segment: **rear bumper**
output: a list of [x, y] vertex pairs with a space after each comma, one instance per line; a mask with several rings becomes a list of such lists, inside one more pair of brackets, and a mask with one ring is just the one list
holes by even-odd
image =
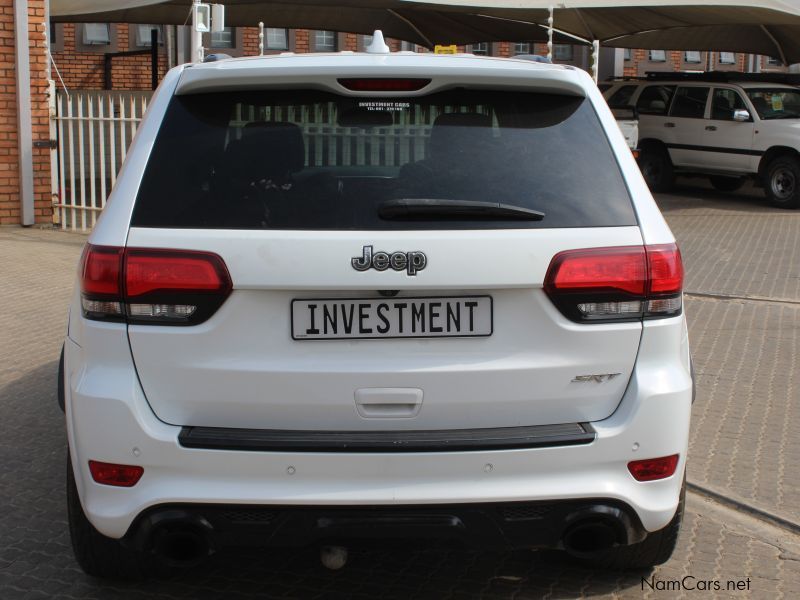
[[165, 505], [152, 507], [137, 517], [123, 539], [129, 547], [151, 552], [160, 531], [192, 526], [207, 539], [211, 548], [252, 546], [265, 547], [299, 547], [318, 543], [368, 545], [374, 541], [385, 545], [387, 539], [465, 546], [479, 549], [562, 548], [565, 532], [579, 523], [604, 523], [614, 532], [615, 543], [624, 545], [641, 541], [646, 533], [634, 510], [620, 501], [605, 499], [583, 499], [585, 500], [516, 503], [397, 506], [354, 506], [342, 507], [320, 506], [206, 505]]
[[[492, 450], [421, 452], [321, 452], [225, 450], [183, 447], [179, 442], [181, 428], [158, 421], [142, 393], [125, 338], [112, 328], [95, 328], [92, 339], [81, 342], [105, 349], [101, 360], [90, 360], [85, 350], [68, 338], [65, 351], [67, 428], [77, 487], [88, 518], [101, 533], [114, 538], [124, 537], [138, 517], [154, 507], [169, 505], [246, 505], [296, 507], [372, 507], [445, 506], [602, 499], [628, 506], [646, 532], [661, 529], [669, 523], [678, 505], [687, 448], [692, 390], [687, 351], [681, 356], [675, 349], [686, 342], [682, 317], [654, 322], [646, 327], [638, 362], [622, 402], [609, 418], [591, 423], [596, 438], [585, 444]], [[144, 466], [144, 477], [132, 488], [118, 488], [96, 484], [88, 472], [89, 459]], [[635, 481], [625, 466], [629, 460], [677, 454], [681, 457], [676, 473], [667, 479], [643, 483]]]

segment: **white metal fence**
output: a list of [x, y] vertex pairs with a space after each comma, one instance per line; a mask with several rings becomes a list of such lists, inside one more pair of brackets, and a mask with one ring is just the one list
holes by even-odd
[[56, 95], [56, 105], [53, 118], [56, 122], [58, 179], [54, 178], [54, 221], [64, 229], [85, 231], [93, 227], [106, 201], [152, 93], [148, 91], [59, 91]]

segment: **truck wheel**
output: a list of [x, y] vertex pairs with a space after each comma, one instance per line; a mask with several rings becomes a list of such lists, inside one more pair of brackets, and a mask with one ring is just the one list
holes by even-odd
[[67, 461], [67, 502], [69, 531], [74, 555], [81, 569], [88, 575], [100, 578], [124, 580], [141, 580], [151, 573], [142, 555], [126, 547], [118, 540], [106, 537], [96, 530], [86, 517], [81, 504], [74, 478], [71, 460], [68, 454]]
[[664, 563], [668, 561], [676, 548], [685, 506], [685, 478], [681, 489], [679, 503], [674, 517], [666, 527], [658, 531], [650, 533], [642, 542], [625, 546], [618, 546], [602, 552], [590, 558], [580, 559], [586, 564], [596, 568], [615, 570], [636, 570], [647, 569]]
[[710, 176], [709, 180], [712, 186], [717, 190], [723, 192], [733, 192], [741, 188], [745, 182], [745, 178], [741, 177], [715, 176]]
[[643, 149], [639, 161], [640, 168], [646, 182], [651, 190], [655, 192], [667, 192], [673, 187], [674, 181], [674, 175], [671, 161], [665, 149], [655, 146], [650, 146]]
[[795, 156], [783, 155], [772, 160], [767, 166], [764, 185], [766, 197], [775, 207], [795, 209], [800, 208], [800, 163]]

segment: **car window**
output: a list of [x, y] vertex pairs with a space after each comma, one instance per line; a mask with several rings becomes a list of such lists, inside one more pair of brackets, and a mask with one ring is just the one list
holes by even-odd
[[760, 118], [764, 120], [794, 118], [800, 118], [800, 91], [783, 88], [756, 88], [747, 90], [746, 92]]
[[669, 115], [673, 117], [688, 118], [703, 118], [705, 114], [705, 110], [706, 104], [710, 90], [708, 87], [679, 87], [676, 92]]
[[746, 110], [747, 108], [741, 95], [734, 90], [730, 89], [715, 88], [712, 99], [711, 114], [711, 118], [715, 120], [726, 120], [733, 121], [734, 110]]
[[636, 85], [625, 85], [617, 90], [609, 97], [608, 102], [609, 106], [616, 107], [628, 105], [632, 97], [638, 86]]
[[[400, 97], [350, 97], [317, 90], [247, 91], [174, 96], [170, 103], [142, 179], [131, 225], [147, 227], [370, 230], [531, 228], [619, 226], [636, 224], [631, 200], [612, 149], [589, 100], [571, 95], [461, 89], [422, 96]], [[401, 220], [381, 218], [378, 211], [384, 203], [399, 199], [437, 199], [505, 203], [546, 213], [542, 221], [464, 218]]]
[[644, 87], [636, 103], [639, 114], [662, 115], [666, 115], [670, 105], [671, 100], [675, 90], [675, 86], [661, 85], [652, 85]]

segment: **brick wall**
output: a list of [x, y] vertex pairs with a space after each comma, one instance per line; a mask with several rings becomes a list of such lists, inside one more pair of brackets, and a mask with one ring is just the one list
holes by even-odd
[[[19, 166], [16, 86], [14, 13], [13, 0], [0, 0], [0, 224], [19, 224], [21, 217]], [[27, 33], [30, 51], [31, 89], [33, 141], [49, 139], [49, 124], [47, 92], [44, 14], [44, 0], [29, 0], [29, 29]], [[34, 212], [36, 222], [48, 222], [51, 218], [50, 174], [49, 168], [50, 153], [48, 148], [33, 148], [34, 176]]]
[[[68, 89], [104, 89], [104, 53], [122, 52], [145, 49], [130, 43], [130, 26], [126, 24], [111, 24], [111, 43], [107, 46], [86, 47], [81, 42], [81, 25], [68, 23], [55, 26], [55, 42], [52, 46], [52, 54], [64, 82]], [[114, 90], [145, 90], [151, 87], [150, 55], [144, 55], [113, 58], [112, 63], [112, 82]], [[159, 81], [167, 71], [167, 60], [164, 43], [159, 47]]]

